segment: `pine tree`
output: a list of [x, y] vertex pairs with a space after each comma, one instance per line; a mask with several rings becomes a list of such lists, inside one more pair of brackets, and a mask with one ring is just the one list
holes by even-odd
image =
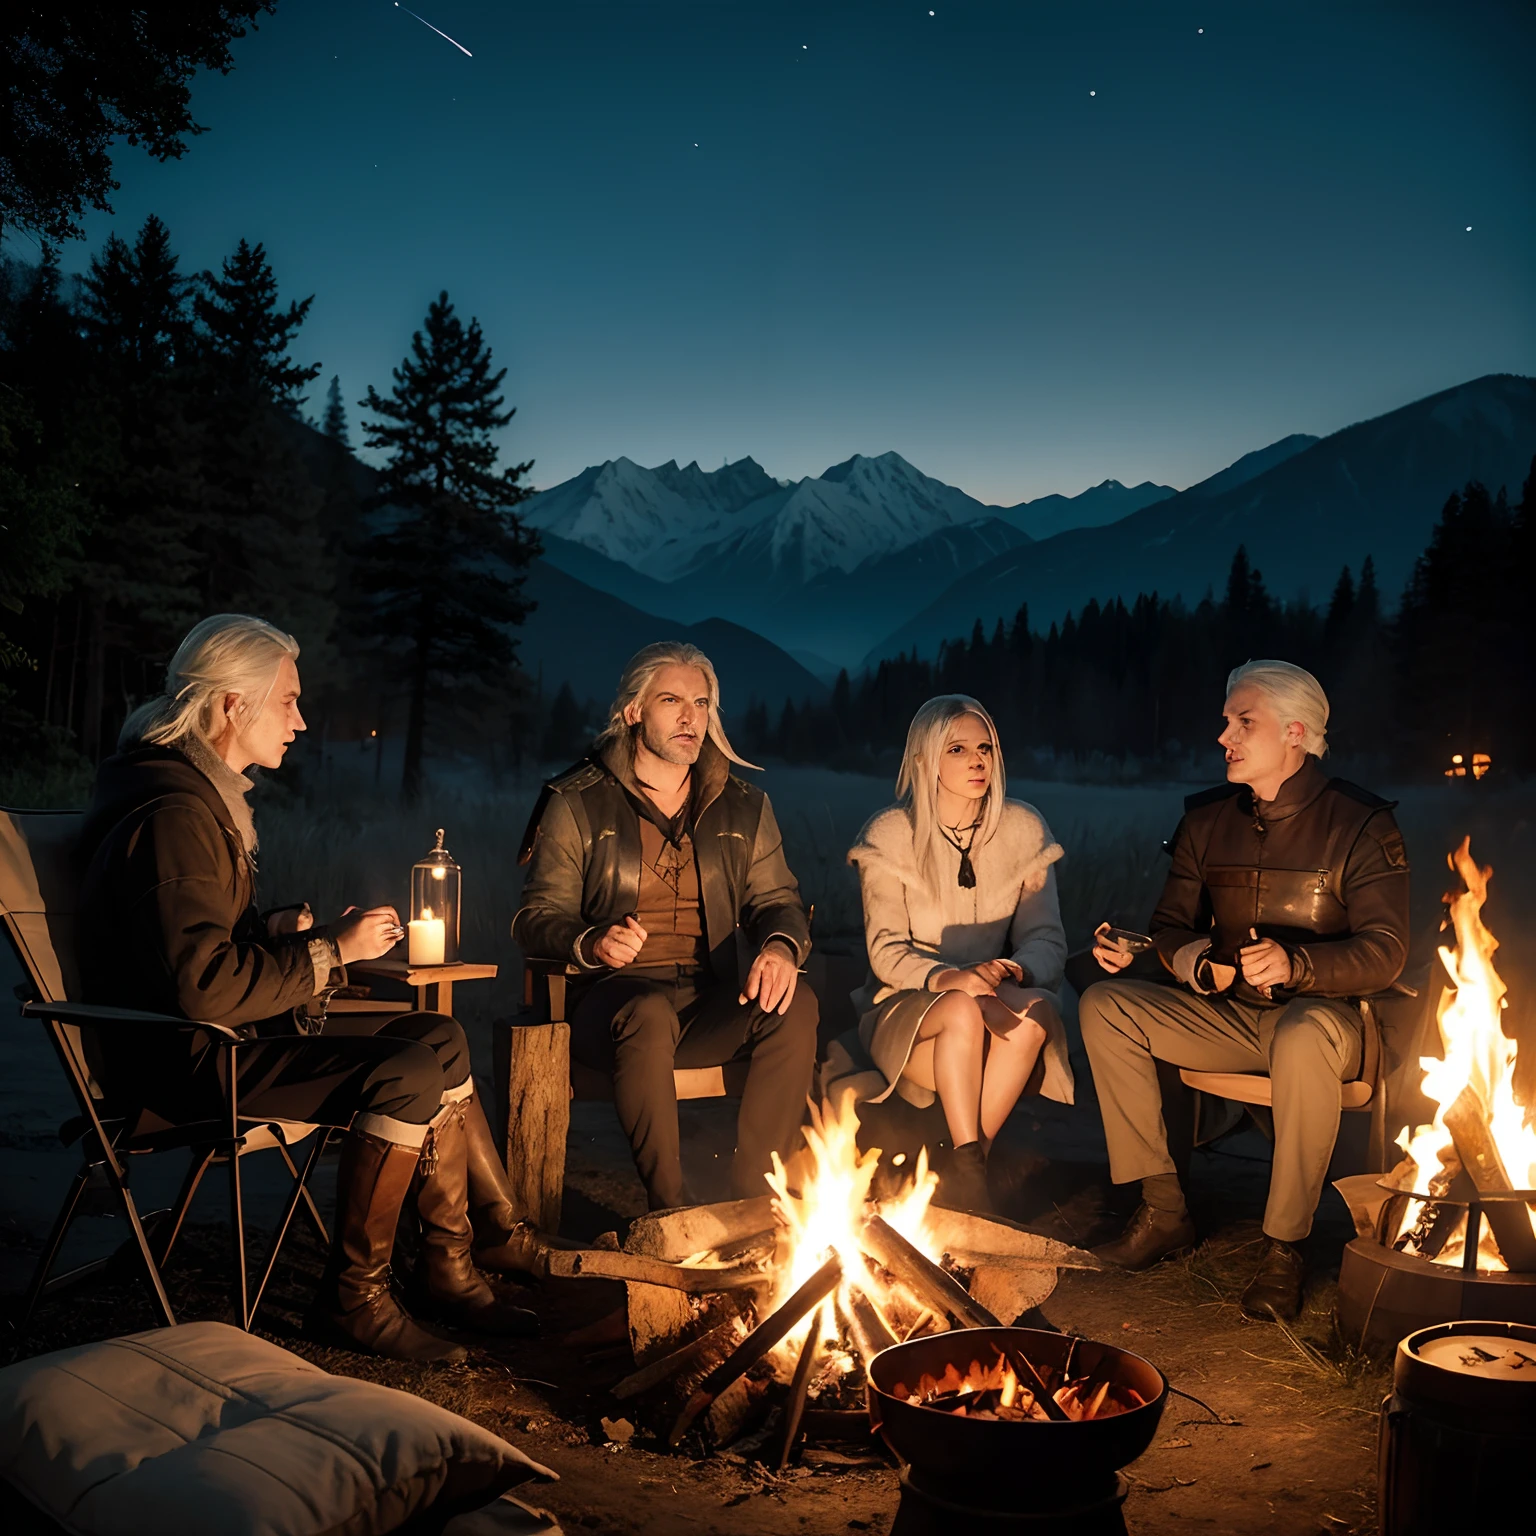
[[326, 401], [321, 430], [326, 437], [349, 451], [351, 447], [346, 414], [339, 383], [339, 375], [333, 375], [328, 387]]
[[179, 260], [171, 250], [169, 230], [157, 215], [148, 215], [131, 249], [117, 234], [110, 235], [100, 256], [93, 257], [82, 283], [81, 316], [85, 332], [103, 355], [116, 360], [132, 381], [140, 382], [166, 372], [178, 362], [185, 362], [192, 334], [192, 319], [188, 306], [189, 283], [179, 272]]
[[280, 305], [277, 281], [262, 245], [241, 240], [218, 274], [203, 272], [194, 308], [200, 324], [199, 394], [206, 434], [204, 488], [198, 533], [201, 601], [206, 610], [252, 610], [299, 635], [311, 683], [326, 677], [330, 667], [329, 639], [334, 620], [332, 560], [328, 559], [320, 521], [325, 497], [313, 483], [299, 452], [298, 391], [320, 372], [320, 364], [299, 365], [289, 357], [289, 349], [313, 299]]
[[304, 366], [292, 362], [287, 355], [291, 341], [308, 314], [314, 295], [280, 310], [276, 278], [261, 243], [252, 246], [242, 237], [233, 255], [223, 261], [221, 276], [204, 270], [194, 302], [195, 315], [202, 328], [204, 344], [217, 364], [217, 379], [225, 389], [293, 411], [304, 399], [296, 392], [320, 373], [320, 363]]
[[537, 541], [512, 510], [532, 492], [520, 484], [532, 461], [497, 471], [498, 449], [491, 435], [514, 418], [498, 392], [506, 371], [492, 372], [491, 353], [476, 319], [463, 326], [445, 292], [430, 306], [424, 330], [413, 335], [411, 353], [393, 373], [394, 385], [387, 398], [370, 386], [362, 405], [378, 419], [364, 423], [366, 446], [390, 454], [374, 502], [376, 527], [360, 562], [359, 583], [373, 597], [372, 630], [382, 645], [404, 657], [408, 704], [402, 790], [409, 802], [420, 793], [431, 690], [452, 688], [461, 677], [487, 677], [514, 665], [516, 639], [509, 633], [532, 609], [521, 593], [523, 571], [540, 550]]
[[[95, 505], [94, 531], [85, 544], [74, 625], [83, 632], [82, 699], [78, 715], [80, 744], [87, 757], [98, 758], [111, 738], [107, 716], [108, 688], [120, 709], [156, 685], [155, 671], [178, 635], [196, 615], [194, 537], [207, 498], [201, 472], [207, 456], [201, 402], [190, 378], [192, 327], [186, 285], [165, 224], [151, 214], [131, 246], [111, 236], [82, 283], [81, 327], [95, 353], [90, 388], [111, 444], [94, 465], [85, 486]], [[65, 722], [76, 718], [71, 689]]]

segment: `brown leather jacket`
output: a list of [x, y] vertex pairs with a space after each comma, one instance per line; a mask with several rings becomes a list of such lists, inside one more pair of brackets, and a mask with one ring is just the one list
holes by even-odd
[[[519, 909], [512, 921], [512, 935], [528, 957], [568, 961], [596, 974], [576, 947], [588, 930], [619, 922], [637, 908], [641, 860], [639, 813], [624, 788], [639, 793], [618, 754], [589, 758], [546, 785], [528, 825], [519, 862], [529, 865]], [[809, 925], [796, 880], [788, 868], [771, 804], [762, 790], [731, 775], [725, 758], [707, 738], [694, 771], [698, 788], [693, 806], [693, 840], [698, 867], [710, 971], [720, 981], [737, 986], [747, 964], [770, 938], [783, 939], [800, 965], [810, 951]]]
[[1185, 814], [1170, 845], [1172, 866], [1150, 928], [1160, 957], [1173, 973], [1187, 983], [1204, 944], [1213, 960], [1231, 964], [1253, 930], [1284, 945], [1293, 957], [1292, 985], [1265, 999], [1239, 978], [1230, 995], [1248, 1003], [1280, 1005], [1298, 994], [1354, 999], [1386, 990], [1400, 975], [1407, 956], [1409, 932], [1409, 871], [1403, 838], [1391, 813], [1392, 803], [1326, 773], [1311, 755], [1259, 815], [1248, 787], [1229, 784], [1187, 798]]

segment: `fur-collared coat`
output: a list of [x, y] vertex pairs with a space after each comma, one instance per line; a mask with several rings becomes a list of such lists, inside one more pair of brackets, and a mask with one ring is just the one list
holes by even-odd
[[[1026, 990], [1047, 995], [1054, 1005], [1067, 952], [1053, 867], [1064, 854], [1039, 812], [1024, 802], [1006, 799], [997, 831], [989, 842], [971, 850], [976, 886], [968, 888], [958, 885], [960, 852], [947, 843], [939, 850], [937, 882], [924, 880], [917, 867], [911, 816], [902, 806], [891, 806], [870, 819], [847, 857], [859, 870], [871, 976], [852, 999], [861, 1016], [859, 1039], [887, 1079], [887, 1093], [898, 1083], [924, 1013], [939, 994], [927, 992], [930, 978], [940, 970], [1009, 957], [1026, 969]], [[1073, 1087], [1064, 1034], [1058, 1026], [1047, 1033], [1043, 1095], [1071, 1103]], [[933, 1095], [904, 1080], [898, 1091], [919, 1106], [932, 1102]]]

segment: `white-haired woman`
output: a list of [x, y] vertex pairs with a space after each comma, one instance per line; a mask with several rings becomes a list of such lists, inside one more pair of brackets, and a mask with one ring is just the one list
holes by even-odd
[[[192, 628], [168, 667], [164, 693], [135, 712], [124, 726], [117, 755], [102, 763], [82, 837], [81, 960], [86, 999], [233, 1027], [250, 1040], [237, 1054], [241, 1113], [348, 1129], [342, 1153], [332, 1253], [310, 1321], [325, 1339], [423, 1363], [463, 1358], [463, 1348], [418, 1326], [390, 1294], [389, 1264], [400, 1207], [413, 1188], [423, 1236], [413, 1302], [442, 1320], [484, 1332], [523, 1335], [537, 1330], [533, 1314], [501, 1303], [473, 1269], [467, 1199], [469, 1125], [481, 1122], [463, 1029], [448, 1015], [415, 1012], [384, 1022], [354, 1015], [328, 1021], [325, 1004], [348, 962], [382, 956], [402, 935], [395, 908], [350, 909], [327, 927], [315, 927], [306, 907], [260, 918], [255, 904], [256, 832], [247, 796], [250, 767], [277, 768], [303, 724], [294, 638], [255, 617], [217, 614]], [[207, 1038], [136, 1031], [129, 1037], [101, 1033], [103, 1080], [124, 1115], [147, 1112], [177, 1123], [216, 1117], [225, 1101], [224, 1057]]]
[[961, 1209], [990, 1210], [986, 1178], [987, 1151], [1043, 1059], [1041, 1093], [1071, 1103], [1073, 1087], [1056, 997], [1066, 953], [1053, 867], [1063, 851], [1036, 809], [1006, 796], [1004, 766], [994, 723], [982, 704], [965, 695], [945, 695], [924, 703], [912, 720], [897, 783], [898, 803], [872, 817], [848, 857], [859, 869], [871, 978], [854, 1002], [864, 1008], [858, 1035], [888, 1084], [876, 1101], [894, 1091], [919, 1108], [940, 1100], [953, 1146], [939, 1189], [942, 1202]]

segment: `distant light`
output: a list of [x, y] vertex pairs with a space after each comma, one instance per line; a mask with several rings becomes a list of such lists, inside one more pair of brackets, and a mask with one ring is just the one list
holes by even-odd
[[1090, 97], [1096, 96], [1096, 90], [1090, 90]]
[[928, 12], [929, 16], [932, 17], [935, 15], [935, 11], [931, 9]]
[[1197, 35], [1203, 35], [1203, 27], [1197, 29]]
[[1466, 226], [1465, 229], [1466, 232], [1472, 232], [1472, 226]]

